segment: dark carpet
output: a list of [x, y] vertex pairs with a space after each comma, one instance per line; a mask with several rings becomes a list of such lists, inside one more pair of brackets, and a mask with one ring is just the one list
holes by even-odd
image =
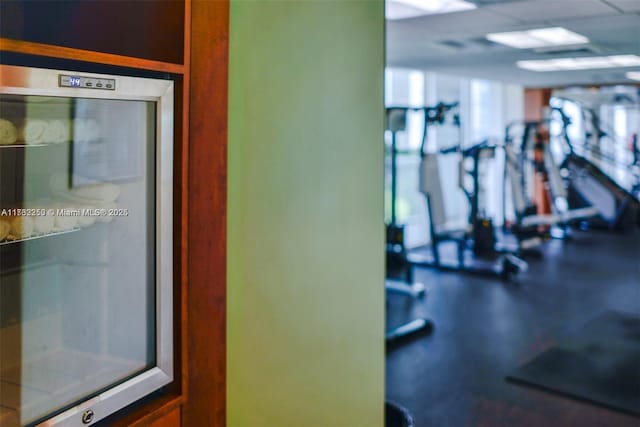
[[640, 416], [640, 317], [610, 311], [592, 320], [574, 334], [567, 336], [560, 344], [549, 349], [514, 371], [508, 378], [512, 380], [601, 405]]
[[[571, 241], [551, 241], [544, 247], [544, 259], [530, 261], [530, 270], [513, 283], [453, 273], [442, 273], [427, 269], [416, 270], [416, 279], [426, 284], [429, 292], [424, 300], [414, 300], [398, 295], [389, 295], [387, 307], [387, 327], [391, 328], [415, 317], [429, 317], [435, 325], [432, 335], [419, 337], [387, 352], [386, 377], [386, 394], [389, 399], [407, 407], [413, 415], [417, 427], [438, 426], [519, 427], [594, 426], [639, 427], [640, 418], [562, 395], [520, 385], [505, 379], [516, 368], [552, 347], [557, 346], [595, 317], [610, 311], [627, 313], [632, 316], [640, 316], [640, 232], [616, 233], [589, 231], [576, 233]], [[614, 340], [607, 340], [606, 345], [612, 345]], [[595, 327], [594, 334], [603, 335]]]

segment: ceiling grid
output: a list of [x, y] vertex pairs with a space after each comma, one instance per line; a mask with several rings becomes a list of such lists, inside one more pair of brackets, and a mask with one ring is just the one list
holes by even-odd
[[446, 72], [455, 75], [483, 78], [523, 84], [530, 86], [553, 86], [571, 84], [625, 82], [625, 72], [640, 70], [630, 67], [568, 71], [540, 72], [520, 69], [516, 66], [517, 61], [568, 57], [560, 52], [543, 52], [532, 49], [518, 49], [493, 43], [485, 38], [489, 33], [523, 31], [546, 27], [561, 27], [589, 38], [589, 43], [573, 54], [577, 57], [623, 55], [640, 55], [640, 0], [469, 0], [477, 5], [478, 9], [437, 15], [432, 15], [387, 22], [387, 52], [389, 65]]

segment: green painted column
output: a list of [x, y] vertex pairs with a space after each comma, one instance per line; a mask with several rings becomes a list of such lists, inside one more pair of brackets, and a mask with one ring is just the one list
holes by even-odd
[[383, 425], [384, 369], [383, 81], [384, 59], [384, 8], [382, 0], [350, 1], [239, 1], [231, 1], [228, 211], [228, 425], [278, 427], [374, 427]]

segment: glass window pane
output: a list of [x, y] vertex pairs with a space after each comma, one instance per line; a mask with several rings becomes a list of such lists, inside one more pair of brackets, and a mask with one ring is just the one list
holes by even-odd
[[0, 426], [23, 425], [48, 417], [156, 365], [155, 330], [155, 135], [156, 119], [154, 102], [33, 96], [1, 95], [0, 104], [0, 275]]

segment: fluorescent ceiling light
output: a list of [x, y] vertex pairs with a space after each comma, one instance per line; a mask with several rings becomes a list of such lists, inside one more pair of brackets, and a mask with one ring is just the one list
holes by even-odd
[[428, 15], [456, 12], [475, 9], [477, 6], [467, 1], [461, 0], [386, 0], [386, 18], [390, 20], [395, 20]]
[[631, 71], [626, 73], [626, 78], [637, 81], [640, 81], [640, 71]]
[[539, 72], [560, 71], [596, 69], [612, 68], [623, 67], [640, 66], [640, 56], [634, 55], [612, 55], [614, 56], [562, 58], [543, 60], [529, 60], [517, 61], [516, 65], [520, 68]]
[[561, 27], [552, 27], [550, 28], [542, 28], [523, 31], [495, 33], [487, 34], [486, 38], [494, 42], [521, 49], [530, 48], [536, 48], [556, 46], [584, 44], [589, 42], [589, 38]]

